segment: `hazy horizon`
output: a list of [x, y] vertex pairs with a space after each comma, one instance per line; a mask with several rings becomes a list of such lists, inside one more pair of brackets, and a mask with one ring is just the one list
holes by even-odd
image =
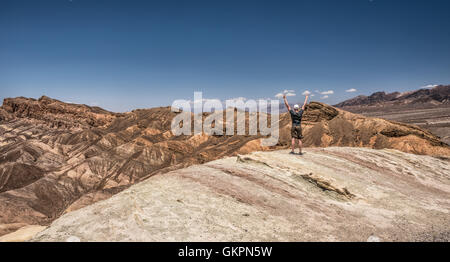
[[[154, 106], [146, 107], [141, 107], [131, 108], [130, 110], [120, 111], [115, 111], [108, 108], [103, 107], [100, 105], [95, 105], [84, 102], [65, 101], [57, 97], [52, 97], [44, 94], [37, 97], [25, 97], [28, 98], [32, 98], [38, 100], [40, 97], [45, 96], [58, 100], [65, 103], [82, 104], [93, 107], [98, 107], [112, 112], [121, 113], [129, 112], [136, 109], [146, 109], [158, 107], [165, 107], [173, 105], [171, 104]], [[302, 94], [301, 97], [296, 96], [287, 98], [290, 104], [298, 103], [302, 103], [304, 98]], [[325, 103], [331, 105], [337, 104], [338, 103], [329, 104], [322, 100], [318, 99], [314, 99], [315, 95], [308, 100], [308, 102], [316, 101]], [[420, 88], [403, 91], [404, 92], [414, 91], [420, 89], [432, 88], [424, 86]], [[15, 98], [13, 97], [0, 97], [0, 107], [3, 103], [3, 99], [8, 98]], [[368, 94], [359, 94], [349, 98], [353, 98], [357, 96], [363, 95], [367, 96], [373, 94], [372, 93]], [[225, 104], [226, 99], [218, 99], [224, 104]], [[375, 91], [376, 92], [382, 92], [391, 93], [391, 92], [387, 92], [383, 90]], [[253, 100], [261, 99], [265, 98], [253, 98], [249, 97], [248, 99], [255, 99]], [[193, 98], [193, 94], [192, 97], [187, 97], [186, 100], [189, 100]], [[280, 105], [283, 105], [284, 102], [280, 99]], [[441, 85], [446, 86], [449, 84], [439, 84], [435, 86]], [[277, 99], [276, 97], [269, 99]], [[22, 97], [21, 95], [16, 97]], [[343, 102], [344, 100], [337, 102]], [[393, 93], [397, 91], [392, 91]], [[210, 99], [215, 99], [214, 97]], [[298, 99], [302, 99], [301, 101]]]
[[291, 103], [303, 101], [303, 92], [308, 91], [315, 95], [310, 99], [332, 105], [358, 95], [369, 95], [376, 91], [395, 92], [412, 91], [426, 86], [450, 84], [450, 36], [446, 30], [450, 27], [450, 2], [442, 0], [420, 1], [347, 0], [341, 1], [236, 1], [218, 2], [214, 1], [166, 1], [162, 2], [130, 1], [45, 0], [39, 1], [6, 0], [0, 3], [0, 73], [0, 99], [20, 96], [38, 98], [43, 95], [63, 101], [100, 107], [110, 111], [123, 112], [135, 109], [168, 106], [176, 99], [192, 99], [194, 91], [203, 91], [204, 98], [224, 100], [241, 97], [251, 99], [272, 98], [284, 90], [291, 90], [297, 95], [288, 98]]

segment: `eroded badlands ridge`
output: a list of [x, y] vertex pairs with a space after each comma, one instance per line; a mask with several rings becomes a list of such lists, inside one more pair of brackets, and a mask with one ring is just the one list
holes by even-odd
[[365, 241], [369, 240], [390, 241], [450, 241], [450, 165], [448, 160], [441, 160], [428, 156], [421, 156], [388, 149], [378, 150], [363, 148], [330, 147], [325, 149], [313, 148], [307, 149], [304, 156], [287, 155], [288, 150], [268, 152], [255, 152], [248, 155], [226, 158], [154, 176], [106, 200], [64, 215], [52, 223], [50, 227], [38, 234], [32, 241], [65, 241], [72, 239], [83, 241]]
[[386, 94], [385, 92], [376, 92], [369, 96], [361, 95], [342, 102], [334, 106], [341, 108], [356, 110], [360, 107], [361, 108], [375, 106], [379, 107], [400, 106], [420, 107], [427, 106], [436, 106], [450, 104], [450, 85], [440, 85], [433, 88], [424, 88], [417, 90], [403, 93], [395, 92]]
[[[289, 143], [290, 120], [288, 114], [280, 115], [280, 141], [277, 146], [269, 148], [261, 147], [259, 142], [260, 136], [173, 136], [170, 130], [171, 121], [176, 115], [169, 107], [137, 110], [122, 114], [109, 112], [100, 108], [66, 103], [46, 97], [35, 100], [21, 97], [6, 99], [0, 109], [0, 235], [7, 234], [27, 225], [47, 225], [64, 213], [72, 211], [109, 197], [129, 187], [154, 175], [230, 156], [258, 151], [273, 150], [287, 147]], [[353, 114], [320, 103], [312, 102], [307, 108], [304, 118], [304, 143], [310, 147], [344, 146], [381, 148], [392, 148], [411, 153], [432, 155], [444, 159], [450, 156], [450, 148], [432, 134], [417, 127]]]

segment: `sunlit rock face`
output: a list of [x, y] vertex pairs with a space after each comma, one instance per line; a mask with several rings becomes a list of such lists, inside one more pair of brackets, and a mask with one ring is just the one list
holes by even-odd
[[303, 156], [289, 155], [287, 150], [264, 152], [256, 152], [246, 155], [225, 158], [157, 175], [127, 189], [108, 199], [66, 214], [56, 220], [45, 230], [36, 235], [31, 241], [65, 241], [73, 236], [82, 241], [372, 241], [450, 241], [450, 166], [449, 161], [427, 156], [410, 154], [390, 149], [377, 150], [366, 148], [330, 147], [326, 148], [308, 148]]
[[[192, 136], [174, 136], [170, 129], [172, 119], [178, 114], [166, 108], [141, 109], [126, 113], [112, 113], [97, 107], [65, 103], [46, 97], [32, 99], [20, 97], [5, 99], [0, 111], [0, 235], [10, 233], [27, 225], [48, 225], [63, 214], [70, 212], [108, 198], [139, 182], [156, 175], [226, 157], [258, 151], [269, 151], [288, 147], [290, 142], [290, 122], [289, 115], [283, 113], [280, 117], [280, 139], [278, 145], [271, 147], [260, 146], [261, 136], [208, 136], [204, 134]], [[311, 102], [308, 107], [304, 116], [303, 128], [305, 137], [304, 144], [309, 147], [348, 146], [354, 147], [391, 148], [406, 152], [435, 156], [445, 160], [450, 154], [450, 149], [435, 136], [417, 127], [373, 118], [367, 118], [346, 112], [321, 103]]]

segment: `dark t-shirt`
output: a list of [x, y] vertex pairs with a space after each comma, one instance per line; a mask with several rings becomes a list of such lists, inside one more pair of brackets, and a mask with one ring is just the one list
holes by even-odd
[[295, 126], [300, 126], [301, 124], [302, 116], [304, 111], [302, 110], [304, 109], [301, 109], [297, 112], [296, 112], [293, 110], [291, 110], [289, 111], [291, 116], [292, 121], [292, 125]]

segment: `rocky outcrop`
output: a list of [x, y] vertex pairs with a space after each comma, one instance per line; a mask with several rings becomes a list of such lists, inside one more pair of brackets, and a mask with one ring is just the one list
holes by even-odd
[[369, 96], [367, 96], [361, 95], [351, 99], [342, 102], [334, 106], [336, 106], [336, 107], [357, 106], [364, 106], [380, 104], [388, 102], [396, 99], [400, 97], [402, 93], [396, 92], [395, 92], [387, 94], [384, 92], [376, 92]]
[[430, 89], [422, 89], [410, 92], [386, 94], [382, 91], [369, 96], [359, 96], [340, 103], [336, 106], [346, 111], [363, 115], [367, 117], [374, 117], [401, 122], [417, 126], [424, 130], [430, 131], [443, 142], [450, 145], [450, 85], [445, 86], [441, 85]]
[[335, 105], [335, 107], [346, 108], [358, 107], [379, 106], [399, 106], [397, 105], [406, 106], [416, 106], [419, 104], [431, 104], [435, 105], [444, 104], [450, 104], [450, 85], [444, 86], [445, 85], [440, 85], [430, 89], [421, 89], [409, 92], [402, 93], [396, 92], [387, 94], [384, 92], [376, 92], [369, 96], [361, 95], [351, 99], [347, 100]]
[[304, 156], [289, 155], [288, 150], [268, 152], [257, 152], [242, 156], [230, 157], [154, 176], [108, 199], [66, 214], [55, 221], [45, 230], [35, 236], [31, 241], [69, 241], [73, 239], [84, 241], [374, 241], [450, 241], [450, 235], [450, 162], [429, 156], [420, 156], [389, 149], [379, 150], [364, 148], [331, 147], [307, 149]]
[[0, 242], [22, 242], [27, 241], [46, 228], [45, 226], [33, 225], [27, 225], [23, 227], [22, 227], [16, 231], [15, 232], [0, 236]]
[[[416, 126], [377, 118], [371, 118], [337, 109], [321, 103], [311, 102], [308, 106], [304, 119], [302, 128], [305, 137], [303, 141], [306, 146], [311, 147], [345, 146], [364, 147], [368, 147], [378, 149], [388, 148], [397, 149], [404, 152], [408, 152], [418, 154], [450, 156], [450, 147], [444, 143], [436, 136], [431, 133]], [[289, 115], [285, 114], [280, 117], [280, 144], [287, 147], [290, 143], [290, 119]]]
[[53, 127], [62, 128], [85, 126], [91, 126], [95, 127], [99, 126], [103, 126], [111, 122], [114, 118], [120, 114], [109, 112], [98, 107], [91, 107], [86, 105], [82, 105], [66, 103], [44, 96], [43, 96], [37, 100], [30, 98], [19, 97], [17, 98], [8, 98], [4, 99], [2, 107], [3, 113], [0, 110], [0, 120], [6, 119], [5, 113], [11, 114], [10, 118], [15, 117], [36, 119], [45, 121]]
[[[273, 147], [263, 147], [260, 143], [261, 136], [208, 136], [203, 134], [192, 136], [175, 136], [170, 132], [171, 121], [178, 113], [172, 112], [169, 107], [136, 110], [122, 114], [113, 113], [97, 108], [82, 105], [68, 104], [42, 96], [39, 100], [20, 98], [6, 99], [0, 110], [0, 174], [0, 235], [10, 233], [26, 225], [48, 225], [63, 214], [77, 210], [98, 201], [107, 199], [135, 184], [156, 175], [226, 157], [258, 151], [275, 150], [288, 147], [290, 142], [290, 121], [288, 113], [280, 116], [280, 143]], [[304, 118], [304, 144], [309, 147], [347, 146], [397, 149], [401, 151], [446, 158], [450, 156], [450, 148], [433, 135], [416, 127], [352, 114], [321, 103], [313, 102], [308, 105]], [[330, 191], [352, 195], [341, 188], [316, 178], [314, 174], [306, 178], [320, 186], [329, 187]]]

